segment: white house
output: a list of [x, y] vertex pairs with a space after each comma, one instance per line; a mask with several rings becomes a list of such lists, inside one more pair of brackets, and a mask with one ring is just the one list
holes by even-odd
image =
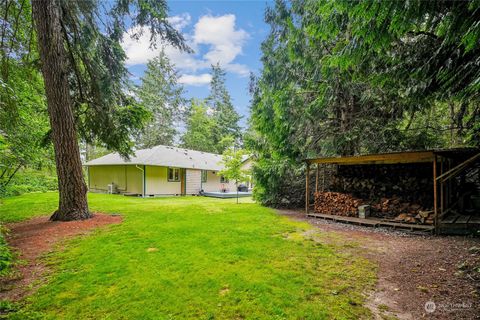
[[[91, 192], [107, 192], [136, 195], [152, 196], [161, 195], [194, 195], [199, 194], [201, 190], [208, 192], [236, 191], [235, 181], [228, 181], [217, 173], [223, 168], [221, 155], [161, 145], [149, 149], [137, 150], [134, 155], [128, 161], [115, 152], [86, 163], [88, 170], [88, 187]], [[247, 156], [244, 161], [246, 170], [250, 164]]]

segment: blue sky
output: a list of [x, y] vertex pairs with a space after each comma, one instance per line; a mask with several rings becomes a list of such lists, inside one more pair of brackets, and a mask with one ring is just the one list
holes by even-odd
[[[236, 110], [245, 118], [241, 121], [243, 126], [248, 117], [250, 96], [248, 92], [249, 72], [257, 73], [261, 67], [260, 59], [261, 55], [260, 48], [261, 43], [268, 34], [269, 28], [264, 22], [264, 12], [269, 2], [265, 1], [169, 1], [171, 24], [184, 34], [190, 47], [194, 49], [194, 54], [183, 53], [167, 45], [165, 50], [170, 59], [176, 66], [179, 72], [180, 82], [184, 84], [186, 91], [186, 97], [204, 98], [209, 94], [210, 64], [218, 62], [226, 70], [227, 86]], [[147, 31], [139, 41], [135, 41], [126, 37], [123, 44], [128, 57], [127, 65], [137, 84], [145, 69], [146, 62], [155, 56], [156, 52], [149, 48], [149, 35]]]

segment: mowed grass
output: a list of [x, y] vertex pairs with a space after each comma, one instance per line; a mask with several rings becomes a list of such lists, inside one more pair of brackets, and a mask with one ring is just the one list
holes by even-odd
[[[375, 266], [361, 256], [345, 252], [340, 248], [314, 241], [303, 234], [311, 226], [277, 215], [274, 211], [242, 198], [237, 206], [234, 199], [213, 199], [198, 197], [187, 197], [144, 199], [111, 195], [89, 194], [90, 210], [111, 213], [121, 213], [124, 219], [124, 223], [97, 230], [89, 235], [69, 240], [64, 248], [44, 258], [53, 271], [39, 290], [28, 298], [23, 308], [12, 318], [21, 318], [27, 315], [50, 319], [349, 319], [368, 318], [371, 313], [363, 306], [365, 290], [374, 284]], [[4, 221], [18, 221], [28, 217], [48, 214], [54, 210], [58, 199], [55, 193], [27, 195], [5, 199], [0, 206], [0, 219]]]

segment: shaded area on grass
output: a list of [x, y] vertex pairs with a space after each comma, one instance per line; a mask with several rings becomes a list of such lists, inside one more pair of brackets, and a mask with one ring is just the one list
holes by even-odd
[[18, 259], [15, 271], [8, 275], [4, 275], [0, 280], [0, 300], [16, 301], [24, 297], [34, 286], [36, 280], [40, 280], [45, 273], [46, 266], [39, 258], [53, 250], [57, 245], [61, 245], [63, 240], [73, 236], [85, 234], [96, 228], [110, 224], [121, 222], [121, 217], [95, 213], [92, 219], [81, 221], [59, 222], [57, 221], [53, 222], [49, 221], [49, 217], [38, 217], [18, 223], [6, 225], [10, 230], [8, 239], [8, 243], [15, 252], [18, 253]]

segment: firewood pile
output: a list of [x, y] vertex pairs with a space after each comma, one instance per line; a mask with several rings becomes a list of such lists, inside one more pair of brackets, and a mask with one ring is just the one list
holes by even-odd
[[337, 172], [333, 178], [328, 190], [333, 191], [353, 194], [355, 197], [363, 199], [375, 199], [375, 203], [382, 198], [394, 198], [398, 196], [406, 202], [422, 204], [423, 203], [432, 203], [433, 201], [431, 170], [431, 164], [400, 164], [396, 165], [387, 165], [339, 166]]
[[316, 213], [345, 216], [356, 217], [358, 216], [358, 206], [362, 204], [361, 200], [353, 197], [353, 195], [336, 192], [316, 192], [314, 195], [315, 202], [314, 203], [314, 210]]
[[327, 187], [330, 192], [315, 197], [315, 211], [319, 213], [333, 214], [351, 216], [358, 216], [357, 207], [362, 204], [370, 205], [370, 216], [403, 223], [426, 224], [433, 224], [434, 219], [432, 209], [428, 208], [433, 202], [431, 170], [431, 164], [390, 164], [388, 165], [360, 165], [338, 166], [336, 171], [332, 175], [330, 182]]
[[371, 206], [371, 211], [373, 216], [385, 218], [390, 218], [397, 222], [420, 224], [433, 224], [434, 220], [434, 215], [432, 210], [426, 210], [420, 205], [415, 203], [405, 202], [398, 196], [395, 196], [391, 198], [381, 198], [380, 201]]
[[[419, 204], [402, 201], [402, 198], [395, 196], [390, 198], [382, 198], [378, 201], [374, 202], [370, 202], [372, 216], [403, 223], [420, 224], [434, 224], [434, 214], [432, 210], [426, 210]], [[358, 207], [363, 204], [368, 204], [368, 202], [345, 193], [335, 192], [316, 192], [314, 195], [314, 211], [317, 213], [353, 217], [358, 217]]]
[[396, 217], [393, 219], [397, 222], [410, 223], [419, 224], [428, 224], [433, 225], [434, 223], [434, 215], [433, 211], [424, 211], [420, 210], [417, 214], [413, 213], [402, 213], [400, 214]]

